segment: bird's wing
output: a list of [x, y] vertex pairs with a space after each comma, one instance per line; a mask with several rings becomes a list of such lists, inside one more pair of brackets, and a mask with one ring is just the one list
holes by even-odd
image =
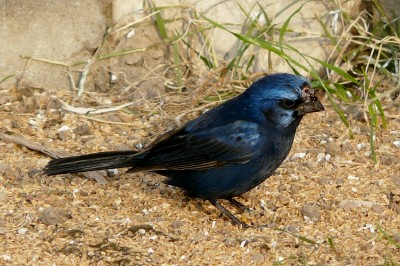
[[229, 164], [240, 164], [248, 162], [255, 154], [256, 146], [260, 144], [261, 140], [260, 130], [258, 125], [254, 123], [246, 121], [236, 121], [236, 122], [210, 129], [211, 130], [196, 132], [187, 132], [184, 127], [167, 134], [156, 141], [144, 152], [146, 155], [139, 168], [151, 170], [200, 170], [220, 167]]

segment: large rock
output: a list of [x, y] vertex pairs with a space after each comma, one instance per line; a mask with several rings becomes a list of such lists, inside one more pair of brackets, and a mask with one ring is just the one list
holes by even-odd
[[[70, 78], [77, 84], [83, 65], [71, 66], [77, 62], [86, 62], [101, 43], [107, 26], [114, 25], [124, 25], [139, 20], [148, 15], [148, 11], [144, 11], [143, 1], [129, 0], [84, 0], [68, 1], [0, 0], [0, 80], [9, 75], [16, 75], [0, 85], [4, 88], [16, 83], [18, 77], [20, 85], [45, 88], [66, 89], [71, 87]], [[342, 23], [333, 14], [327, 15], [333, 8], [323, 4], [326, 1], [300, 2], [292, 5], [292, 0], [275, 1], [269, 0], [259, 2], [262, 8], [253, 0], [239, 1], [244, 10], [251, 11], [249, 15], [254, 17], [264, 9], [275, 25], [274, 40], [279, 39], [279, 30], [287, 19], [303, 4], [301, 10], [292, 17], [284, 41], [302, 53], [323, 60], [329, 57], [331, 49], [328, 39], [323, 37], [324, 33], [315, 16], [321, 17], [331, 30]], [[171, 50], [163, 46], [159, 45], [145, 52], [113, 57], [91, 67], [86, 86], [106, 92], [111, 86], [135, 88], [151, 70], [162, 74], [165, 68], [171, 64], [170, 55]], [[230, 24], [229, 28], [236, 33], [247, 29], [241, 27], [246, 18], [237, 1], [222, 1], [218, 0], [204, 1], [189, 0], [192, 5], [182, 0], [153, 0], [155, 6], [182, 6], [182, 3], [217, 22]], [[146, 47], [161, 42], [160, 36], [150, 23], [132, 26], [113, 34], [104, 45], [101, 54]], [[225, 31], [218, 29], [208, 35], [212, 37], [212, 43], [218, 57], [233, 60], [240, 43], [234, 36]], [[256, 54], [254, 67], [250, 71], [291, 71], [286, 62], [273, 54], [270, 61], [268, 52], [253, 50]], [[169, 22], [166, 26], [183, 32], [187, 27], [180, 25], [182, 16], [188, 23], [190, 14], [189, 9], [175, 8], [167, 8], [162, 11], [162, 15], [174, 23]], [[287, 52], [298, 61], [306, 65], [305, 60], [294, 52]], [[196, 55], [187, 52], [188, 59]], [[183, 43], [181, 52], [188, 50]], [[111, 79], [110, 73], [114, 73], [116, 80]], [[199, 41], [200, 37], [196, 35], [192, 38]], [[20, 56], [33, 57], [29, 60]], [[315, 67], [319, 65], [310, 60]]]
[[[0, 80], [9, 75], [15, 75], [14, 78], [9, 79], [0, 86], [6, 87], [16, 83], [16, 77], [20, 78], [20, 85], [47, 88], [69, 88], [69, 81], [67, 77], [68, 68], [57, 63], [68, 65], [80, 61], [86, 61], [90, 55], [99, 45], [104, 34], [106, 26], [103, 1], [92, 0], [60, 1], [46, 0], [42, 1], [28, 0], [0, 0]], [[21, 56], [33, 57], [33, 60], [21, 58]]]

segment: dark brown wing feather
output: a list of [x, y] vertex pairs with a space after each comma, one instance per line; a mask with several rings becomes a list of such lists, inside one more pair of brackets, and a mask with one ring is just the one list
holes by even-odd
[[167, 133], [162, 136], [149, 146], [144, 153], [145, 155], [139, 166], [131, 169], [131, 171], [148, 170], [199, 170], [215, 168], [230, 164], [240, 164], [245, 163], [253, 157], [255, 148], [259, 143], [260, 139], [257, 125], [249, 122], [240, 121], [222, 127], [213, 129], [212, 132], [199, 132], [196, 134], [186, 132], [184, 127]]

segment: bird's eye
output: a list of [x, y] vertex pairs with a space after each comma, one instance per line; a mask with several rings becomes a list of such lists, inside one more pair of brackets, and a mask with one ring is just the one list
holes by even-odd
[[283, 106], [281, 107], [288, 108], [294, 108], [296, 105], [297, 103], [298, 102], [291, 99], [283, 99], [279, 101], [281, 102], [279, 103]]

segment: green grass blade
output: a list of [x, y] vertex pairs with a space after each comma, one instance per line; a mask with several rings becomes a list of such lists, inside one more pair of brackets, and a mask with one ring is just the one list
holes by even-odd
[[205, 65], [210, 69], [212, 69], [216, 68], [216, 67], [213, 62], [206, 57], [201, 54], [196, 50], [186, 41], [182, 39], [182, 41], [188, 48], [192, 49], [197, 56], [199, 56], [200, 60], [202, 60]]
[[386, 240], [397, 248], [400, 249], [400, 242], [397, 242], [394, 238], [393, 236], [389, 235], [390, 234], [379, 225], [376, 226], [376, 227], [380, 233], [382, 233], [384, 237]]
[[294, 5], [298, 4], [296, 3], [303, 1], [301, 0], [296, 0], [294, 1], [282, 9], [278, 12], [277, 13], [275, 16], [275, 18], [279, 17], [282, 13], [283, 15], [283, 12], [287, 10]]
[[326, 25], [321, 19], [318, 15], [316, 15], [316, 19], [317, 21], [320, 25], [324, 32], [325, 36], [329, 39], [331, 44], [335, 46], [338, 52], [340, 52], [340, 45], [336, 45], [337, 43], [337, 38], [334, 37], [330, 32], [326, 26]]
[[173, 55], [175, 67], [175, 73], [177, 84], [177, 85], [180, 89], [183, 85], [182, 78], [181, 66], [181, 62], [180, 58], [179, 51], [178, 43], [174, 42], [176, 43], [173, 43]]
[[323, 66], [333, 71], [341, 76], [346, 80], [350, 81], [356, 84], [360, 83], [352, 76], [343, 70], [339, 67], [335, 66], [317, 58], [307, 55], [305, 55], [305, 56], [314, 60]]
[[[168, 36], [165, 24], [165, 21], [162, 16], [160, 12], [158, 12], [152, 16], [153, 18], [153, 20], [157, 27], [157, 29], [160, 35], [161, 39], [165, 40], [168, 39]], [[153, 4], [152, 1], [149, 1], [150, 4], [152, 8], [153, 8], [157, 11], [161, 9], [159, 8], [154, 6], [154, 2]]]
[[0, 80], [0, 84], [1, 84], [10, 78], [14, 76], [15, 75], [9, 75]]
[[371, 154], [370, 155], [376, 165], [377, 161], [375, 149], [375, 138], [374, 140], [375, 133], [375, 126], [372, 124], [375, 123], [375, 118], [376, 120], [375, 114], [370, 105], [368, 107], [369, 114], [372, 121], [371, 120], [370, 131], [370, 135], [369, 139], [370, 147]]
[[245, 69], [246, 69], [246, 72], [248, 72], [250, 68], [253, 64], [255, 57], [255, 55], [251, 55], [251, 56], [249, 60]]
[[329, 246], [334, 253], [335, 255], [339, 256], [339, 254], [334, 243], [333, 238], [329, 237], [328, 237], [327, 241]]
[[282, 232], [287, 233], [298, 239], [302, 241], [313, 245], [317, 245], [317, 242], [314, 241], [306, 237], [299, 235], [293, 233], [287, 230], [278, 228], [275, 228], [276, 231], [278, 231]]
[[290, 22], [294, 15], [295, 15], [300, 12], [304, 5], [308, 3], [310, 1], [307, 1], [304, 3], [297, 9], [292, 13], [284, 23], [281, 29], [279, 39], [279, 43], [282, 44], [283, 42], [283, 38], [285, 34], [286, 33]]
[[265, 24], [269, 26], [271, 26], [272, 23], [270, 18], [268, 17], [268, 13], [267, 13], [262, 5], [258, 2], [257, 3], [257, 4], [262, 13], [264, 18], [266, 22]]

